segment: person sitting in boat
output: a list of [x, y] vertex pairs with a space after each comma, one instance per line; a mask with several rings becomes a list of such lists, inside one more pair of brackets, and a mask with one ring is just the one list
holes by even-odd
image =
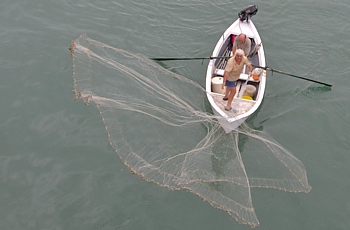
[[244, 34], [242, 33], [234, 39], [234, 41], [232, 49], [232, 54], [234, 54], [237, 48], [238, 49], [242, 49], [244, 51], [244, 55], [247, 56], [249, 55], [251, 48], [251, 43], [250, 39]]
[[222, 88], [223, 90], [225, 85], [226, 87], [226, 91], [223, 100], [227, 101], [227, 105], [225, 108], [226, 112], [231, 110], [231, 104], [236, 93], [236, 82], [239, 78], [245, 64], [249, 69], [249, 75], [251, 75], [252, 70], [253, 72], [253, 67], [246, 56], [244, 56], [244, 51], [241, 49], [237, 49], [232, 57], [229, 59], [225, 68]]

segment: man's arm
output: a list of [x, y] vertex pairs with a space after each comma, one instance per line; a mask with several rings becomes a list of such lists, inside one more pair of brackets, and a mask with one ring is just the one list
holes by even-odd
[[249, 74], [250, 76], [253, 70], [253, 67], [249, 61], [247, 65], [249, 69]]
[[238, 35], [234, 40], [232, 48], [232, 55], [234, 55], [237, 48], [237, 44], [238, 40], [237, 42]]
[[237, 48], [236, 46], [233, 46], [232, 51], [232, 55], [234, 55]]
[[223, 90], [228, 76], [229, 74], [229, 72], [228, 71], [224, 71], [224, 75], [223, 79], [224, 77], [222, 85], [222, 88]]
[[246, 46], [244, 52], [245, 50], [245, 56], [248, 56], [250, 54], [251, 46], [251, 42], [249, 38], [247, 36], [246, 41]]

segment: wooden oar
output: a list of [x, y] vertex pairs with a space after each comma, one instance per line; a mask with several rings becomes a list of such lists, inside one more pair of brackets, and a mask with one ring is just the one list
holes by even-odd
[[252, 66], [256, 68], [261, 68], [265, 70], [269, 70], [270, 71], [275, 72], [289, 76], [305, 80], [317, 83], [322, 84], [329, 87], [332, 87], [332, 85], [327, 83], [322, 82], [307, 78], [298, 76], [288, 73], [278, 70], [274, 69], [271, 68], [266, 66], [266, 67], [259, 66], [255, 65]]
[[[192, 60], [215, 59], [228, 59], [232, 57], [230, 56], [220, 56], [214, 57], [211, 56], [207, 57], [185, 57], [175, 58], [171, 57], [157, 58], [150, 58], [151, 60], [160, 61], [182, 60]], [[269, 67], [265, 67], [253, 65], [256, 68], [262, 68], [262, 69], [271, 71], [297, 78], [309, 81], [316, 83], [322, 84], [329, 87], [332, 87], [332, 85], [318, 81], [303, 77], [298, 76], [284, 72], [279, 70], [273, 69]]]
[[154, 58], [149, 58], [152, 60], [159, 61], [163, 61], [180, 60], [194, 60], [211, 59], [228, 59], [232, 56], [223, 56], [213, 57], [209, 56], [211, 57], [184, 57], [176, 58], [170, 57]]

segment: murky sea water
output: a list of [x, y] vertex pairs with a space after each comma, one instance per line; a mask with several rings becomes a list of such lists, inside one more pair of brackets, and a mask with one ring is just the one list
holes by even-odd
[[[184, 191], [172, 192], [145, 181], [128, 171], [109, 144], [103, 123], [96, 108], [74, 100], [71, 59], [68, 48], [71, 41], [83, 33], [95, 40], [136, 53], [151, 57], [201, 57], [209, 56], [222, 33], [236, 18], [239, 11], [249, 4], [240, 2], [187, 0], [167, 2], [145, 0], [96, 2], [92, 1], [13, 1], [5, 0], [1, 6], [0, 55], [1, 81], [0, 86], [1, 109], [0, 118], [1, 133], [0, 173], [0, 229], [182, 229], [249, 229], [244, 225], [240, 225], [226, 213], [212, 207], [195, 196]], [[252, 18], [263, 40], [268, 67], [332, 84], [331, 90], [314, 83], [278, 74], [268, 74], [266, 94], [261, 109], [246, 122], [252, 127], [266, 131], [304, 163], [312, 189], [310, 193], [289, 193], [267, 189], [251, 189], [254, 207], [261, 224], [260, 229], [350, 229], [349, 135], [350, 124], [349, 81], [350, 40], [346, 38], [350, 32], [349, 5], [346, 0], [322, 1], [269, 1], [257, 3], [260, 11]], [[164, 66], [203, 85], [207, 61], [179, 61], [164, 63]]]

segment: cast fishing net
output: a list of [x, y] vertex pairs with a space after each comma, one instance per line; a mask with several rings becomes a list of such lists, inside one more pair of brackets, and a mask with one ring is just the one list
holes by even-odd
[[306, 171], [302, 163], [266, 133], [251, 129], [245, 124], [229, 134], [225, 133], [208, 109], [205, 90], [197, 83], [163, 68], [145, 57], [92, 40], [82, 34], [78, 39], [73, 41], [70, 47], [73, 64], [74, 91], [76, 99], [81, 99], [87, 104], [95, 104], [100, 112], [111, 144], [120, 158], [129, 169], [146, 180], [173, 190], [185, 189], [197, 195], [215, 207], [226, 211], [239, 222], [247, 224], [253, 227], [259, 225], [252, 203], [251, 188], [256, 187], [273, 188], [291, 192], [309, 192], [311, 188], [308, 184]]

